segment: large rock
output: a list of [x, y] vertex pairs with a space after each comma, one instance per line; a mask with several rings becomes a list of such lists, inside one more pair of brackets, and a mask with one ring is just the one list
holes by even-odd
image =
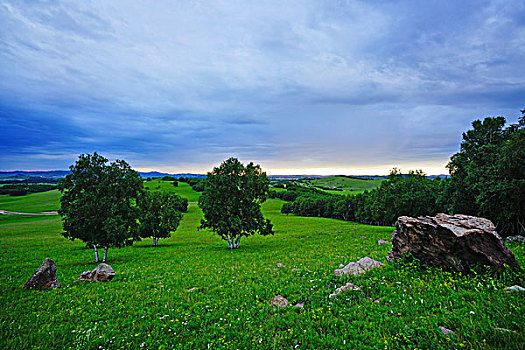
[[56, 265], [52, 259], [46, 258], [43, 262], [37, 269], [27, 282], [21, 287], [27, 289], [31, 288], [40, 289], [55, 289], [60, 287], [60, 284], [56, 277]]
[[424, 264], [436, 266], [453, 271], [467, 272], [476, 265], [482, 265], [500, 269], [507, 265], [511, 267], [518, 267], [518, 264], [512, 252], [505, 246], [491, 221], [487, 219], [459, 214], [451, 216], [446, 214], [438, 214], [434, 217], [420, 217], [416, 218], [404, 216], [398, 218], [395, 230], [392, 235], [392, 249], [388, 255], [387, 260], [402, 258], [409, 254], [418, 259]]
[[373, 268], [383, 266], [384, 264], [368, 257], [364, 257], [356, 262], [351, 262], [347, 265], [340, 269], [334, 270], [334, 274], [339, 276], [345, 274], [350, 273], [354, 275], [360, 275]]
[[81, 274], [76, 280], [88, 281], [99, 282], [104, 282], [109, 281], [115, 276], [115, 272], [113, 268], [109, 265], [104, 263], [101, 263], [95, 268], [91, 271], [86, 271]]

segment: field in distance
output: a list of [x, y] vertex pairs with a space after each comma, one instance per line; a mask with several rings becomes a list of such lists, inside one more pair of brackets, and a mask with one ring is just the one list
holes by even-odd
[[349, 176], [334, 176], [332, 177], [324, 177], [315, 179], [303, 180], [299, 181], [310, 187], [315, 187], [329, 193], [338, 194], [349, 194], [353, 195], [361, 193], [367, 190], [369, 191], [380, 186], [382, 179], [373, 180], [361, 179]]
[[[486, 275], [461, 276], [411, 264], [391, 263], [360, 276], [335, 276], [333, 270], [366, 256], [383, 262], [390, 246], [376, 244], [379, 239], [389, 240], [393, 228], [364, 225], [332, 219], [284, 215], [279, 212], [284, 201], [272, 198], [263, 204], [264, 215], [274, 223], [275, 236], [243, 238], [239, 249], [233, 251], [211, 231], [197, 230], [202, 214], [196, 203], [190, 204], [177, 231], [154, 248], [149, 238], [128, 247], [109, 250], [108, 262], [116, 271], [116, 277], [109, 283], [75, 283], [75, 277], [95, 267], [93, 251], [80, 241], [72, 242], [62, 237], [60, 217], [29, 217], [9, 215], [0, 217], [0, 285], [0, 349], [40, 348], [45, 349], [170, 349], [174, 348], [207, 349], [409, 349], [413, 348], [428, 349], [519, 349], [525, 341], [522, 326], [525, 322], [524, 293], [506, 293], [505, 288], [514, 284], [525, 285], [524, 274], [509, 272]], [[57, 263], [57, 276], [63, 288], [46, 292], [19, 289], [47, 256]], [[195, 202], [200, 195], [184, 182], [175, 187], [170, 182], [152, 181], [144, 184], [152, 190], [173, 191]], [[17, 211], [58, 209], [58, 198], [56, 194], [51, 206], [49, 196], [26, 195], [26, 208], [18, 201]], [[516, 242], [509, 245], [521, 266], [525, 265], [525, 247]], [[361, 288], [329, 298], [337, 288], [349, 282]], [[276, 308], [269, 303], [277, 295], [282, 295], [291, 302], [286, 308]], [[454, 330], [455, 335], [442, 335], [439, 326]], [[0, 209], [9, 204], [0, 197]], [[292, 307], [301, 302], [304, 307]]]

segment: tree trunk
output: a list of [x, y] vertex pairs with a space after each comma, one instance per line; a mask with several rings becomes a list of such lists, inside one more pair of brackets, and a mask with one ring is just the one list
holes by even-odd
[[237, 238], [234, 245], [234, 249], [237, 249], [238, 248], [240, 244], [241, 235], [240, 233], [237, 237]]
[[228, 247], [231, 249], [233, 249], [233, 238], [231, 241], [229, 237], [225, 238], [227, 239]]
[[106, 245], [104, 248], [103, 262], [107, 261], [106, 260], [108, 247]]
[[158, 241], [154, 236], [153, 238], [153, 246], [157, 246], [158, 242]]
[[98, 251], [96, 245], [93, 245], [95, 256], [95, 260], [98, 264], [99, 260]]

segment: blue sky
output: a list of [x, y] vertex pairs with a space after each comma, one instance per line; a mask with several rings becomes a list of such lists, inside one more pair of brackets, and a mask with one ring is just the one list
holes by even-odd
[[431, 174], [446, 173], [445, 164], [458, 149], [462, 134], [474, 119], [504, 114], [509, 122], [515, 122], [525, 106], [525, 2], [521, 1], [88, 1], [15, 1], [0, 3], [0, 170], [23, 170], [66, 169], [82, 153], [98, 152], [110, 159], [124, 159], [137, 169], [176, 172], [205, 172], [231, 156], [261, 164], [269, 173], [364, 174], [386, 174], [393, 166], [403, 169], [423, 169]]

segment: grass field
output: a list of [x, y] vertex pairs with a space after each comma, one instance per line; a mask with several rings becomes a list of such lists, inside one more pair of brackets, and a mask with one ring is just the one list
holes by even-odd
[[51, 191], [29, 194], [22, 196], [18, 196], [0, 195], [0, 209], [10, 211], [29, 213], [34, 213], [46, 211], [53, 211], [59, 209], [59, 202], [60, 194], [58, 190], [53, 190]]
[[189, 200], [187, 202], [198, 202], [199, 196], [200, 198], [201, 193], [194, 191], [189, 184], [182, 182], [178, 182], [178, 186], [173, 186], [173, 181], [151, 180], [153, 181], [144, 182], [144, 187], [148, 188], [149, 190], [154, 191], [172, 192], [177, 194]]
[[342, 176], [335, 176], [331, 177], [325, 177], [311, 180], [307, 180], [303, 181], [309, 186], [314, 187], [320, 187], [324, 191], [329, 193], [338, 194], [350, 194], [354, 195], [357, 194], [362, 193], [366, 190], [371, 190], [379, 186], [383, 180], [370, 180], [350, 178]]
[[[281, 200], [268, 200], [263, 206], [265, 214], [275, 224], [275, 236], [243, 238], [239, 250], [229, 251], [225, 242], [209, 231], [196, 231], [202, 214], [196, 204], [191, 204], [178, 230], [168, 239], [161, 240], [157, 248], [151, 247], [151, 239], [138, 242], [131, 247], [109, 250], [108, 261], [118, 273], [110, 283], [73, 283], [79, 273], [94, 268], [93, 251], [78, 241], [72, 242], [60, 236], [60, 217], [30, 217], [0, 216], [0, 296], [0, 349], [256, 349], [343, 349], [520, 349], [525, 341], [523, 326], [525, 322], [524, 293], [506, 293], [503, 288], [515, 284], [525, 285], [523, 274], [513, 273], [468, 277], [419, 267], [413, 264], [389, 264], [360, 276], [337, 277], [332, 272], [339, 266], [366, 256], [382, 261], [390, 246], [377, 245], [377, 240], [390, 238], [392, 228], [369, 226], [329, 219], [280, 215]], [[64, 287], [53, 291], [20, 290], [21, 286], [47, 256], [57, 263], [57, 276]], [[293, 304], [303, 302], [304, 308], [275, 309], [268, 302], [279, 293]], [[362, 288], [331, 299], [329, 294], [348, 281]], [[524, 245], [509, 245], [522, 267], [525, 263]], [[439, 325], [454, 330], [457, 334], [450, 336], [440, 334]], [[167, 186], [171, 190], [191, 192], [181, 182], [178, 188]], [[497, 330], [498, 326], [513, 332]]]

